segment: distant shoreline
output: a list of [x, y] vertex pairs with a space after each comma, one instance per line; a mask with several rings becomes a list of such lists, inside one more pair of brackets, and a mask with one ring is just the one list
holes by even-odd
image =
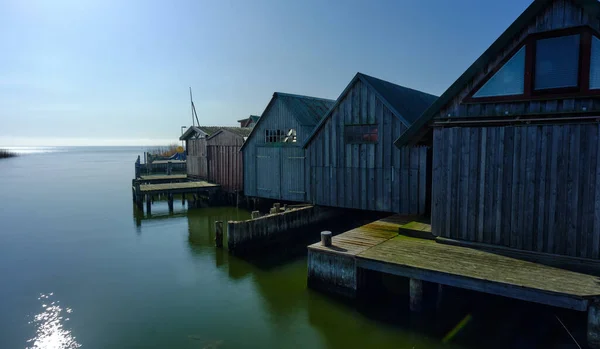
[[18, 155], [15, 153], [4, 149], [0, 149], [0, 159], [6, 158], [10, 158], [15, 157]]

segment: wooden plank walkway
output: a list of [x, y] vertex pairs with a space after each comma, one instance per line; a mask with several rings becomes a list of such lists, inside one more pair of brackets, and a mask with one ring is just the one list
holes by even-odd
[[154, 181], [167, 180], [176, 180], [187, 179], [187, 174], [176, 174], [172, 175], [143, 175], [139, 178], [142, 180], [150, 182]]
[[312, 253], [320, 251], [332, 254], [355, 257], [357, 267], [450, 286], [462, 288], [555, 306], [583, 311], [587, 310], [592, 301], [600, 299], [600, 279], [594, 276], [575, 272], [470, 248], [439, 243], [434, 240], [398, 235], [398, 231], [404, 227], [416, 226], [419, 231], [427, 231], [427, 227], [420, 224], [414, 224], [410, 218], [395, 215], [366, 225], [335, 236], [332, 240], [332, 247], [322, 247], [319, 242], [308, 247]]
[[220, 187], [220, 185], [204, 181], [193, 181], [189, 182], [172, 183], [150, 184], [144, 184], [140, 185], [140, 194], [158, 194], [167, 193], [172, 194], [189, 193], [198, 191], [216, 189]]

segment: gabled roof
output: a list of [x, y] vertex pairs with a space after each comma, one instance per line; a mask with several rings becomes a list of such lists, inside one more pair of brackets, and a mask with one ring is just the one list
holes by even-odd
[[256, 123], [260, 117], [260, 116], [255, 115], [251, 115], [247, 118], [242, 119], [236, 121], [238, 122], [242, 122], [251, 120], [251, 121]]
[[241, 136], [245, 136], [245, 132], [238, 131], [244, 129], [239, 127], [221, 126], [190, 126], [180, 138], [180, 140], [187, 140], [198, 135], [206, 137], [210, 137], [221, 130], [228, 130], [231, 132], [238, 134], [237, 132], [241, 132], [244, 134]]
[[259, 124], [264, 121], [266, 114], [277, 99], [281, 99], [282, 103], [284, 103], [291, 115], [293, 115], [300, 125], [312, 127], [316, 125], [334, 104], [334, 100], [320, 98], [279, 92], [275, 92], [269, 103], [249, 135], [247, 140], [241, 148], [242, 151], [250, 139], [255, 134], [254, 130], [258, 129]]
[[438, 97], [433, 95], [409, 88], [398, 85], [358, 72], [340, 95], [332, 107], [322, 119], [318, 125], [304, 143], [305, 148], [331, 116], [334, 109], [340, 104], [357, 80], [360, 80], [372, 89], [382, 102], [404, 123], [408, 126], [418, 118], [420, 114], [435, 101]]
[[233, 127], [222, 127], [217, 131], [210, 135], [207, 139], [210, 139], [214, 137], [223, 132], [228, 132], [232, 133], [237, 136], [243, 137], [244, 138], [248, 137], [251, 132], [251, 128]]
[[[394, 142], [397, 147], [414, 144], [422, 137], [429, 121], [465, 87], [476, 75], [479, 72], [501, 53], [504, 48], [511, 42], [515, 36], [525, 29], [528, 24], [534, 20], [538, 13], [544, 9], [549, 4], [554, 0], [535, 0], [505, 31], [436, 101]], [[600, 3], [596, 0], [570, 0], [576, 5], [583, 8], [587, 12], [597, 17], [600, 15]]]

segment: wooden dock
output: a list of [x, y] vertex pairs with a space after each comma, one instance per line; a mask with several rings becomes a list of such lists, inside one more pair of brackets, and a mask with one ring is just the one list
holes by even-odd
[[189, 180], [186, 174], [173, 174], [171, 175], [143, 175], [138, 178], [134, 180], [137, 181], [141, 184], [158, 184], [163, 183], [184, 182]]
[[600, 322], [597, 303], [600, 298], [600, 278], [590, 275], [571, 271], [473, 248], [446, 244], [434, 239], [418, 238], [398, 234], [398, 231], [411, 227], [427, 234], [427, 225], [413, 223], [409, 218], [398, 216], [391, 216], [333, 237], [331, 247], [325, 247], [320, 243], [309, 245], [309, 285], [350, 296], [355, 296], [360, 284], [360, 278], [356, 274], [361, 270], [369, 270], [391, 274], [411, 279], [411, 299], [414, 285], [415, 290], [422, 290], [421, 282], [428, 282], [476, 291], [558, 307], [582, 311], [589, 311], [590, 327]]
[[139, 179], [134, 179], [132, 185], [133, 200], [139, 209], [143, 211], [143, 202], [145, 197], [146, 205], [146, 209], [147, 213], [151, 213], [151, 207], [154, 196], [163, 195], [167, 196], [169, 211], [173, 213], [173, 199], [174, 195], [182, 195], [182, 202], [186, 201], [186, 195], [190, 196], [194, 202], [198, 200], [200, 196], [212, 196], [220, 187], [220, 185], [204, 181], [187, 181], [187, 175], [182, 175], [186, 178], [173, 178], [178, 175], [167, 175], [165, 176], [151, 176], [149, 183], [144, 184], [143, 176]]

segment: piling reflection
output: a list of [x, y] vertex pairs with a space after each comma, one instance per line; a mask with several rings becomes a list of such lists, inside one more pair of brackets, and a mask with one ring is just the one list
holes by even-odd
[[[59, 305], [60, 302], [53, 300], [53, 293], [46, 294], [41, 294], [38, 299], [41, 303], [42, 311], [34, 316], [34, 320], [28, 323], [36, 327], [36, 336], [26, 341], [32, 346], [28, 346], [27, 349], [46, 349], [50, 348], [57, 349], [69, 349], [81, 347], [81, 344], [77, 342], [75, 337], [71, 333], [71, 331], [64, 328], [64, 323], [70, 320], [68, 316], [73, 312], [70, 308], [64, 308]], [[63, 310], [65, 313], [63, 316]]]

